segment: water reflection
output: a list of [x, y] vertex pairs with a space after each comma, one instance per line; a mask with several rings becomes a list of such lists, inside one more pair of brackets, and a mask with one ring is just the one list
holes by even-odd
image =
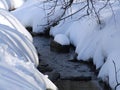
[[56, 82], [55, 83], [59, 89], [60, 90], [103, 90], [99, 85], [97, 81], [94, 80], [90, 81], [77, 81], [63, 80], [59, 80]]

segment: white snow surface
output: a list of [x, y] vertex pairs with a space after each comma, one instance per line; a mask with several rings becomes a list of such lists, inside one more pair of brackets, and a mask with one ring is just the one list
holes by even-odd
[[[47, 76], [38, 71], [36, 67], [38, 66], [39, 62], [37, 53], [35, 48], [33, 44], [33, 40], [31, 35], [19, 21], [12, 15], [10, 13], [8, 10], [11, 8], [4, 5], [9, 5], [9, 0], [1, 0], [0, 2], [0, 6], [4, 7], [2, 8], [0, 8], [0, 90], [13, 90], [11, 89], [20, 90], [44, 90], [48, 89], [53, 90], [58, 90], [56, 86], [47, 78]], [[13, 4], [13, 1], [15, 5], [22, 5], [25, 0], [15, 0], [11, 0]], [[18, 8], [18, 6], [13, 7], [16, 8]], [[3, 1], [5, 2], [2, 2]]]
[[42, 2], [45, 0], [39, 1], [35, 1], [33, 4], [32, 2], [28, 0], [28, 2], [27, 2], [19, 8], [11, 12], [25, 27], [32, 27], [34, 33], [40, 33], [45, 31], [43, 30], [45, 30], [52, 25], [52, 24], [60, 19], [65, 11], [63, 11], [65, 10], [60, 7], [62, 6], [57, 6], [55, 10], [54, 11], [55, 12], [51, 12], [51, 10], [53, 10], [52, 5], [54, 5], [54, 3], [52, 2]]
[[0, 8], [10, 11], [8, 10], [12, 10], [18, 8], [24, 4], [27, 0], [0, 0]]
[[[59, 34], [65, 34], [68, 38], [70, 41], [76, 48], [75, 52], [78, 54], [77, 59], [80, 60], [88, 61], [91, 58], [93, 58], [93, 62], [95, 65], [97, 70], [98, 69], [100, 68], [100, 71], [98, 77], [101, 78], [102, 78], [102, 80], [106, 82], [110, 85], [112, 89], [116, 89], [115, 88], [118, 83], [120, 83], [120, 71], [119, 73], [120, 67], [120, 59], [119, 61], [120, 55], [120, 14], [119, 2], [112, 0], [114, 1], [110, 1], [110, 2], [112, 6], [106, 6], [100, 13], [101, 25], [98, 24], [96, 16], [93, 14], [76, 21], [75, 22], [74, 18], [79, 17], [84, 13], [84, 11], [79, 13], [78, 15], [73, 15], [71, 20], [70, 18], [69, 18], [64, 21], [62, 21], [56, 26], [51, 28], [50, 35], [54, 36], [54, 37], [58, 35]], [[98, 9], [102, 6], [104, 2], [100, 1], [99, 3], [96, 3], [96, 8], [98, 8]], [[117, 86], [116, 90], [120, 90], [120, 87], [118, 86]], [[76, 10], [76, 6], [73, 10], [74, 13]], [[116, 77], [115, 73], [117, 74], [117, 79], [116, 81]], [[115, 71], [115, 67], [116, 65], [116, 71]], [[114, 65], [113, 61], [114, 63], [115, 61], [115, 66]]]
[[70, 43], [69, 39], [68, 38], [68, 37], [63, 34], [59, 34], [55, 36], [54, 41], [55, 41], [62, 45], [69, 45]]
[[14, 29], [15, 29], [24, 35], [32, 42], [33, 42], [33, 39], [31, 35], [19, 21], [12, 15], [7, 11], [3, 9], [0, 9], [0, 24], [3, 24], [9, 26]]
[[26, 61], [24, 62], [29, 62], [27, 61], [34, 63], [36, 67], [39, 63], [38, 58], [36, 50], [31, 41], [22, 34], [16, 30], [13, 29], [9, 27], [4, 25], [0, 25], [0, 30], [1, 28], [0, 33], [0, 38], [1, 36], [0, 41], [0, 42], [4, 44], [5, 46], [5, 44], [8, 45], [9, 50], [10, 48], [11, 54], [12, 54], [16, 56], [17, 57], [22, 58], [22, 60]]
[[116, 87], [117, 84], [119, 84], [120, 80], [120, 71], [119, 73], [120, 69], [120, 64], [119, 66], [120, 60], [120, 52], [114, 52], [110, 54], [107, 58], [107, 60], [104, 64], [100, 70], [98, 77], [99, 78], [100, 78], [107, 83], [109, 83], [109, 85], [113, 88], [111, 89], [115, 89], [115, 86], [116, 88], [116, 90], [120, 90], [120, 89], [119, 85]]
[[[52, 27], [50, 31], [50, 35], [55, 36], [54, 40], [59, 43], [64, 45], [72, 43], [76, 48], [75, 52], [78, 54], [77, 59], [80, 60], [87, 61], [91, 58], [93, 58], [93, 62], [96, 67], [96, 69], [100, 69], [100, 71], [98, 77], [100, 78], [107, 83], [114, 89], [116, 87], [117, 90], [119, 90], [120, 86], [117, 86], [118, 83], [120, 83], [120, 71], [119, 73], [120, 67], [120, 63], [119, 65], [120, 59], [120, 14], [119, 1], [115, 0], [111, 0], [110, 3], [111, 5], [106, 6], [102, 11], [101, 9], [100, 16], [101, 24], [102, 25], [98, 24], [98, 19], [95, 14], [92, 14], [88, 16], [81, 18], [83, 19], [78, 20], [80, 16], [84, 15], [86, 9], [83, 10], [75, 15], [73, 15], [70, 17], [64, 20], [60, 21], [58, 25], [54, 27]], [[21, 7], [11, 12], [25, 27], [31, 27], [33, 28], [33, 32], [37, 33], [44, 32], [44, 30], [50, 27], [55, 22], [61, 18], [63, 18], [75, 12], [80, 8], [84, 6], [85, 3], [77, 4], [79, 5], [75, 4], [72, 6], [72, 11], [69, 10], [66, 12], [59, 6], [56, 8], [54, 13], [50, 13], [51, 9], [47, 9], [49, 8], [53, 5], [55, 5], [51, 2], [47, 3], [44, 3], [44, 0], [38, 1], [32, 0], [28, 0]], [[25, 63], [29, 62], [36, 65], [37, 65], [37, 56], [36, 56], [34, 47], [33, 46], [34, 52], [32, 52], [32, 50], [28, 45], [28, 43], [32, 43], [27, 39], [24, 39], [28, 42], [19, 42], [19, 40], [22, 41], [20, 38], [13, 38], [17, 36], [15, 35], [10, 33], [6, 30], [5, 32], [4, 30], [0, 32], [1, 34], [4, 38], [8, 38], [9, 42], [13, 44], [6, 45], [7, 41], [6, 43], [2, 38], [1, 41], [5, 43], [1, 45], [4, 46], [8, 53], [12, 56], [16, 57], [21, 60], [18, 60]], [[13, 18], [13, 17], [9, 20], [6, 21], [10, 23], [8, 24], [7, 25], [13, 28], [19, 30], [14, 32], [20, 32], [25, 36], [30, 37], [27, 33], [27, 32], [22, 33], [25, 30], [21, 31], [17, 28], [22, 27], [21, 25], [20, 27], [18, 23], [15, 27], [9, 22], [16, 23], [12, 22]], [[97, 0], [95, 4], [96, 10], [97, 10], [106, 4], [101, 0], [98, 1]], [[20, 47], [22, 47], [22, 49], [21, 50], [18, 46], [17, 48], [17, 43], [20, 43]], [[24, 52], [23, 56], [17, 51]], [[41, 86], [43, 89], [45, 84], [41, 84]], [[9, 29], [5, 26], [1, 26], [7, 29]], [[84, 3], [84, 0], [79, 1]], [[12, 17], [9, 15], [8, 14], [8, 18]], [[13, 45], [16, 49], [14, 51]], [[56, 88], [54, 85], [52, 87]], [[64, 13], [66, 14], [63, 16]], [[5, 35], [8, 34], [7, 36]]]
[[9, 26], [4, 25], [0, 24], [0, 89], [3, 90], [15, 89], [16, 90], [47, 90], [45, 89], [57, 90], [57, 87], [44, 75], [38, 71], [36, 67], [39, 63], [37, 54], [36, 50], [33, 45], [31, 41], [26, 37], [18, 31], [9, 27]]
[[9, 6], [10, 7], [7, 2], [6, 0], [0, 0], [0, 8], [4, 9], [9, 10]]

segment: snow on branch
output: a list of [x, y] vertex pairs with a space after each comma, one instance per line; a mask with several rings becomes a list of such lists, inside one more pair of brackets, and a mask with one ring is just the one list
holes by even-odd
[[115, 78], [117, 85], [115, 86], [115, 90], [117, 90], [117, 88], [120, 84], [118, 81], [117, 73], [119, 73], [117, 71], [115, 62], [113, 61], [114, 66], [115, 70]]

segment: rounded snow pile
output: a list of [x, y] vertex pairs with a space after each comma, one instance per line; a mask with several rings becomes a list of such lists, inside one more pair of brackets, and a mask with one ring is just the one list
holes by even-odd
[[69, 45], [70, 43], [70, 42], [67, 36], [63, 34], [59, 34], [55, 36], [54, 41], [55, 41], [62, 45]]
[[39, 72], [35, 66], [37, 66], [39, 63], [37, 53], [35, 48], [30, 40], [18, 31], [9, 27], [5, 25], [0, 24], [0, 90], [7, 90], [14, 87], [15, 90], [44, 90], [48, 89], [53, 90], [57, 90], [57, 88], [46, 76]]

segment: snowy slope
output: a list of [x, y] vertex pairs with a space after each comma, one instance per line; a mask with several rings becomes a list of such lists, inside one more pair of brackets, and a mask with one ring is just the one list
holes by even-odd
[[3, 9], [0, 9], [0, 24], [3, 24], [9, 26], [14, 29], [15, 29], [24, 35], [28, 38], [29, 38], [29, 39], [32, 43], [33, 40], [31, 35], [19, 21], [12, 15], [7, 11]]
[[[39, 1], [37, 1], [33, 3], [28, 0], [28, 2], [27, 2], [21, 7], [11, 12], [25, 27], [31, 27], [33, 28], [33, 32], [38, 33], [45, 32], [43, 31], [50, 27], [53, 23], [58, 21], [62, 16], [65, 11], [63, 11], [65, 10], [61, 8], [61, 6], [56, 7], [56, 10], [55, 8], [54, 12], [53, 12], [50, 11], [53, 10], [52, 5], [54, 5], [54, 3], [52, 2], [45, 3], [41, 2], [44, 0], [37, 2]], [[51, 14], [49, 16], [48, 12], [49, 13], [51, 12]], [[34, 10], [34, 14], [33, 12]]]
[[28, 1], [26, 0], [0, 0], [0, 8], [10, 11], [8, 10], [11, 10], [15, 9], [21, 6], [26, 2], [24, 1]]
[[[108, 6], [107, 6], [99, 12], [99, 17], [101, 21], [101, 24], [98, 23], [98, 19], [95, 13], [93, 13], [86, 17], [81, 18], [83, 19], [78, 20], [81, 16], [85, 14], [86, 10], [86, 8], [82, 10], [78, 13], [66, 19], [64, 19], [56, 26], [51, 28], [50, 35], [52, 35], [56, 38], [54, 40], [62, 44], [73, 44], [76, 48], [75, 52], [78, 54], [77, 59], [80, 60], [88, 61], [90, 59], [88, 58], [93, 58], [93, 63], [95, 64], [96, 68], [96, 69], [100, 69], [100, 73], [99, 73], [98, 77], [102, 78], [103, 81], [105, 81], [110, 84], [110, 85], [113, 89], [116, 87], [120, 80], [119, 75], [120, 74], [119, 70], [120, 66], [118, 62], [119, 62], [120, 52], [120, 25], [120, 14], [119, 1], [113, 0], [111, 0]], [[45, 29], [51, 27], [52, 24], [57, 21], [61, 18], [63, 17], [64, 18], [70, 14], [72, 14], [85, 5], [85, 3], [77, 4], [79, 5], [74, 4], [72, 7], [72, 11], [68, 10], [66, 13], [65, 12], [64, 9], [61, 9], [61, 6], [58, 6], [52, 14], [50, 12], [50, 11], [54, 9], [49, 9], [50, 7], [54, 5], [54, 3], [43, 3], [44, 0], [40, 2], [35, 1], [33, 4], [31, 0], [27, 2], [21, 7], [11, 12], [25, 27], [29, 27], [29, 26], [33, 28], [33, 32], [37, 33], [44, 32]], [[98, 10], [106, 4], [102, 1], [102, 0], [98, 0], [100, 1], [95, 3], [96, 10]], [[116, 75], [111, 73], [117, 73], [118, 80], [116, 80]], [[115, 71], [115, 66], [116, 64], [117, 70], [118, 71]], [[32, 53], [27, 53], [28, 57]], [[117, 90], [119, 90], [120, 87], [118, 85]], [[84, 3], [84, 0], [80, 1]], [[91, 7], [91, 6], [89, 8], [93, 9]], [[63, 16], [63, 14], [65, 13], [65, 15]], [[51, 14], [51, 15], [47, 15], [50, 14]], [[114, 64], [115, 61], [115, 65]]]
[[57, 90], [57, 87], [44, 75], [38, 71], [36, 67], [39, 63], [37, 53], [31, 41], [18, 31], [9, 27], [5, 25], [0, 24], [0, 89], [3, 90], [11, 89], [22, 90], [46, 90], [46, 88], [49, 89], [53, 90]]
[[0, 25], [0, 30], [1, 28], [0, 33], [0, 38], [1, 36], [0, 41], [2, 43], [8, 45], [7, 48], [8, 46], [11, 52], [12, 55], [12, 53], [17, 57], [22, 58], [22, 61], [23, 59], [26, 63], [28, 61], [34, 63], [36, 67], [39, 63], [38, 58], [36, 50], [33, 45], [32, 42], [29, 41], [26, 37], [16, 30], [13, 29], [9, 27], [4, 25]]
[[[100, 12], [100, 18], [102, 23], [100, 26], [97, 22], [97, 18], [93, 14], [83, 18], [81, 20], [73, 22], [71, 22], [72, 20], [67, 19], [65, 23], [62, 22], [57, 26], [52, 28], [50, 32], [51, 35], [56, 36], [58, 35], [56, 34], [63, 34], [67, 35], [70, 41], [76, 48], [76, 53], [78, 54], [77, 59], [80, 60], [88, 61], [90, 59], [88, 58], [93, 58], [93, 62], [96, 66], [96, 69], [101, 68], [98, 77], [102, 78], [103, 81], [105, 81], [110, 84], [110, 86], [114, 89], [117, 84], [118, 84], [120, 80], [119, 76], [120, 72], [119, 73], [120, 66], [118, 62], [120, 61], [119, 59], [120, 55], [120, 33], [120, 12], [119, 3], [117, 2], [111, 1], [112, 9], [109, 5]], [[103, 2], [101, 0], [101, 2], [96, 4], [96, 5], [99, 9]], [[115, 72], [115, 67], [113, 62], [115, 62], [116, 68], [117, 66], [117, 71]], [[117, 88], [117, 90], [119, 90], [120, 89], [119, 85]], [[117, 74], [117, 80], [116, 79], [115, 73]], [[61, 24], [63, 23], [63, 25]], [[115, 74], [112, 74], [113, 73]], [[118, 83], [117, 81], [118, 80]]]
[[12, 15], [7, 11], [3, 9], [0, 9], [0, 90], [7, 90], [11, 89], [20, 90], [47, 90], [45, 89], [57, 90], [57, 88], [47, 77], [37, 70], [36, 66], [37, 67], [39, 63], [37, 53], [35, 48], [33, 45], [33, 40], [31, 35], [19, 21]]

